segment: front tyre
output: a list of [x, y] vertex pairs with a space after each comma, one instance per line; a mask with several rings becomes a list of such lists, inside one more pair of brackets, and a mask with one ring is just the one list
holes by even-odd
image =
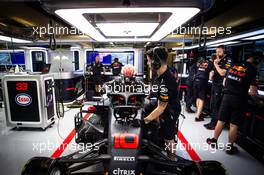
[[46, 157], [33, 157], [27, 162], [22, 171], [21, 175], [67, 175], [67, 168], [62, 165], [58, 163], [57, 159], [54, 159]]
[[198, 168], [200, 173], [198, 174], [203, 175], [225, 175], [227, 174], [226, 170], [220, 162], [214, 161], [199, 161], [201, 162], [197, 162], [197, 168]]

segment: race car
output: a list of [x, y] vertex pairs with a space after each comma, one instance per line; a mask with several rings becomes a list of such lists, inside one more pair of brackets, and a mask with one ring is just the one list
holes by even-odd
[[[79, 151], [63, 157], [53, 159], [48, 157], [35, 157], [29, 160], [23, 170], [22, 175], [58, 175], [83, 174], [90, 175], [94, 174], [99, 175], [144, 175], [148, 174], [153, 175], [171, 175], [175, 174], [184, 175], [221, 175], [226, 174], [226, 171], [218, 161], [204, 161], [196, 162], [185, 159], [176, 155], [176, 160], [171, 160], [166, 154], [166, 152], [159, 142], [157, 130], [154, 126], [144, 125], [141, 121], [144, 116], [144, 112], [143, 108], [145, 101], [145, 94], [141, 93], [108, 93], [109, 104], [95, 105], [87, 110], [82, 109], [75, 117], [76, 142], [83, 145], [92, 143], [93, 146], [86, 150], [81, 152]], [[92, 115], [88, 120], [84, 120], [83, 113], [92, 113]]]

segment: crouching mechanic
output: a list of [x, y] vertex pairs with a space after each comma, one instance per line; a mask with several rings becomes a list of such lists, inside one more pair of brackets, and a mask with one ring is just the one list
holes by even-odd
[[256, 55], [252, 55], [247, 59], [245, 63], [240, 64], [236, 64], [228, 69], [226, 76], [224, 80], [224, 93], [218, 115], [218, 121], [214, 131], [214, 138], [207, 138], [207, 143], [214, 147], [217, 146], [217, 141], [221, 133], [226, 122], [230, 122], [229, 137], [229, 142], [227, 146], [226, 153], [229, 154], [234, 154], [238, 152], [238, 148], [233, 145], [236, 140], [238, 127], [243, 121], [246, 108], [247, 110], [248, 97], [249, 93], [254, 96], [257, 95], [257, 91], [256, 78], [257, 72], [256, 68], [260, 61], [261, 56]]
[[[150, 111], [144, 119], [145, 125], [159, 120], [159, 126], [161, 136], [164, 140], [166, 145], [166, 150], [169, 156], [173, 161], [175, 158], [176, 148], [175, 137], [177, 128], [176, 127], [176, 122], [181, 111], [180, 103], [177, 97], [177, 84], [175, 79], [168, 68], [167, 61], [168, 54], [166, 48], [162, 47], [155, 47], [154, 49], [147, 52], [147, 57], [148, 61], [147, 63], [151, 70], [156, 72], [157, 77], [153, 84], [153, 88], [155, 85], [156, 92], [153, 93], [157, 99], [155, 104], [151, 103], [145, 107], [144, 111]], [[154, 88], [151, 90], [154, 91]]]

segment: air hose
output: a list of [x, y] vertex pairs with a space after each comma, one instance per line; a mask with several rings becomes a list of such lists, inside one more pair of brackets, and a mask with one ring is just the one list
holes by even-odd
[[58, 117], [59, 118], [63, 118], [64, 116], [64, 106], [63, 99], [61, 95], [61, 83], [62, 83], [60, 79], [59, 82], [60, 83], [54, 83], [55, 94], [56, 108], [56, 113]]

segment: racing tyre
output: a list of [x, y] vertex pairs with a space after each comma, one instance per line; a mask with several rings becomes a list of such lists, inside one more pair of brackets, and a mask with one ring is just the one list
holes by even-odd
[[214, 161], [199, 161], [201, 162], [197, 162], [197, 165], [200, 175], [226, 175], [227, 173], [225, 169], [220, 162]]
[[21, 175], [67, 175], [67, 168], [60, 164], [58, 162], [56, 159], [54, 159], [46, 157], [33, 157], [27, 162], [22, 171]]

